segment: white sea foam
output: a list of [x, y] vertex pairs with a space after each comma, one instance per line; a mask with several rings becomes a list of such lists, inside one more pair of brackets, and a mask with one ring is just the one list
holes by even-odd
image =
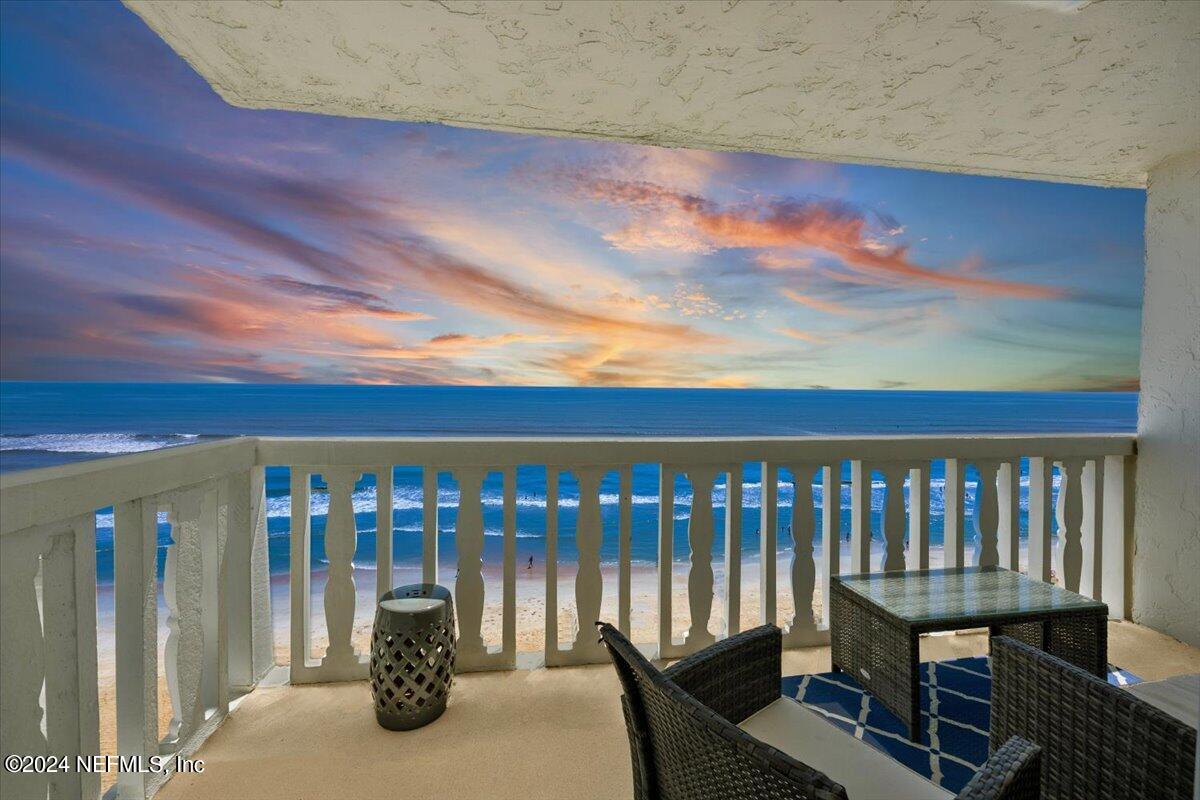
[[86, 453], [115, 454], [140, 452], [191, 443], [199, 437], [195, 434], [169, 434], [157, 435], [114, 432], [70, 434], [0, 435], [0, 451], [20, 450], [65, 453]]
[[[395, 487], [393, 495], [393, 512], [419, 511], [423, 507], [421, 487]], [[355, 514], [369, 514], [375, 511], [376, 505], [374, 488], [353, 492], [352, 503]], [[934, 516], [944, 515], [944, 479], [933, 479], [930, 483], [930, 513]], [[269, 518], [287, 518], [290, 514], [290, 496], [268, 497], [267, 512]], [[752, 511], [761, 507], [761, 484], [748, 483], [743, 486], [743, 508]], [[676, 492], [673, 519], [687, 520], [693, 497], [689, 491]], [[778, 488], [778, 507], [790, 510], [794, 504], [794, 490], [790, 481], [780, 481]], [[871, 506], [874, 513], [882, 510], [886, 500], [886, 484], [881, 481], [872, 481]], [[328, 494], [316, 491], [312, 497], [310, 511], [311, 517], [325, 517], [328, 512]], [[526, 508], [546, 508], [545, 495], [527, 493], [517, 496], [517, 505]], [[452, 490], [439, 491], [438, 509], [457, 509], [459, 502], [459, 492]], [[503, 508], [503, 495], [497, 491], [484, 491], [480, 503], [486, 510]], [[726, 494], [723, 486], [716, 486], [713, 492], [713, 510], [723, 512], [726, 504]], [[602, 509], [611, 509], [619, 504], [619, 494], [603, 493], [598, 496]], [[967, 509], [974, 506], [977, 484], [971, 481], [963, 484]], [[814, 508], [819, 510], [824, 507], [824, 491], [821, 484], [812, 484]], [[633, 495], [633, 505], [658, 505], [657, 495]], [[844, 483], [841, 488], [841, 509], [848, 510], [851, 506], [850, 486]], [[103, 529], [112, 529], [112, 514], [97, 514], [97, 526]], [[560, 497], [559, 508], [579, 508], [578, 497]], [[423, 527], [418, 524], [407, 524], [394, 529], [406, 533], [422, 533]], [[1027, 490], [1020, 493], [1020, 508], [1028, 510]], [[537, 538], [541, 533], [518, 533], [518, 538]], [[1053, 480], [1055, 491], [1060, 486], [1060, 477], [1056, 474]], [[1028, 479], [1022, 477], [1021, 488], [1028, 490]], [[502, 532], [487, 530], [486, 535], [501, 536]], [[454, 529], [447, 527], [440, 532], [451, 533]]]
[[[418, 487], [396, 487], [393, 493], [393, 510], [403, 512], [423, 509], [422, 490]], [[352, 502], [356, 515], [375, 511], [375, 493], [372, 488], [354, 492]], [[943, 513], [945, 482], [942, 478], [930, 481], [931, 513]], [[281, 496], [268, 499], [268, 517], [287, 517], [290, 513], [290, 497]], [[750, 483], [743, 486], [743, 508], [754, 509], [761, 507], [760, 484]], [[546, 496], [537, 494], [521, 494], [516, 497], [516, 506], [526, 508], [546, 508]], [[328, 494], [316, 491], [311, 498], [310, 515], [323, 517], [328, 511]], [[882, 510], [886, 497], [886, 483], [873, 480], [871, 496], [873, 510]], [[794, 493], [791, 482], [780, 481], [778, 488], [778, 504], [788, 509], [793, 505]], [[437, 506], [443, 509], [457, 509], [460, 499], [456, 490], [441, 490], [439, 494]], [[481, 505], [486, 509], [503, 507], [503, 495], [498, 491], [485, 491], [481, 496]], [[660, 499], [655, 495], [634, 495], [631, 499], [632, 505], [657, 505]], [[601, 507], [617, 506], [620, 499], [616, 493], [601, 493], [598, 498]], [[713, 490], [713, 508], [725, 508], [726, 493], [722, 485]], [[675, 494], [675, 507], [690, 507], [693, 498], [690, 492], [682, 491]], [[813, 484], [812, 490], [815, 508], [823, 507], [824, 491], [821, 484]], [[579, 508], [579, 497], [559, 497], [559, 508]], [[977, 484], [971, 480], [963, 485], [968, 503], [973, 503]], [[850, 486], [843, 483], [841, 494], [842, 508], [850, 508]], [[1021, 494], [1021, 508], [1027, 508], [1027, 494]], [[1028, 478], [1021, 478], [1021, 487], [1028, 488]], [[1060, 479], [1055, 474], [1053, 486], [1058, 487]]]

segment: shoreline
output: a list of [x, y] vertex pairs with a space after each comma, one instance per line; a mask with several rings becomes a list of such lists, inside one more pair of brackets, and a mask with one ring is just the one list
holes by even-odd
[[[516, 579], [517, 652], [542, 652], [544, 648], [546, 575], [544, 563], [536, 562], [532, 571], [518, 563]], [[634, 642], [645, 643], [658, 641], [658, 564], [633, 562], [630, 566], [630, 632]], [[376, 569], [356, 565], [354, 572], [357, 599], [353, 640], [357, 649], [368, 649], [375, 602]], [[503, 569], [501, 564], [486, 563], [482, 571], [485, 585], [484, 616], [481, 631], [486, 644], [501, 644]], [[290, 618], [290, 575], [277, 573], [271, 577], [271, 598], [277, 663], [286, 663], [289, 656]], [[759, 625], [759, 557], [756, 553], [743, 556], [741, 575], [741, 629]], [[576, 622], [574, 591], [575, 563], [558, 564], [559, 641], [566, 642]], [[681, 636], [690, 624], [690, 608], [687, 595], [688, 561], [672, 562], [672, 613], [674, 634]], [[790, 578], [792, 552], [778, 553], [776, 561], [776, 625], [785, 626], [795, 613]], [[313, 569], [310, 592], [313, 657], [318, 658], [327, 644], [322, 603], [325, 569]], [[601, 617], [616, 621], [618, 614], [618, 564], [602, 563]], [[725, 630], [722, 599], [725, 583], [724, 560], [713, 560], [714, 600], [708, 628], [715, 633]], [[421, 582], [421, 564], [410, 562], [394, 565], [392, 586]], [[813, 556], [817, 563], [813, 602], [814, 613], [819, 621], [823, 591], [820, 565], [821, 547], [816, 547]], [[440, 563], [437, 582], [454, 592], [455, 565]], [[944, 549], [939, 546], [930, 546], [930, 569], [944, 566]], [[882, 543], [872, 542], [871, 563], [878, 564], [883, 557]], [[848, 567], [847, 554], [842, 554], [843, 567]]]
[[[546, 577], [545, 562], [535, 560], [532, 570], [519, 561], [516, 566], [518, 651], [542, 651]], [[286, 663], [290, 634], [290, 571], [275, 571], [269, 577], [274, 640], [278, 663]], [[630, 570], [631, 633], [638, 630], [632, 619], [640, 614], [657, 617], [658, 567], [655, 562], [631, 561]], [[376, 567], [355, 563], [353, 570], [356, 596], [355, 642], [366, 649], [376, 598]], [[483, 630], [486, 642], [499, 645], [503, 564], [488, 562], [481, 565], [485, 586]], [[97, 586], [98, 651], [102, 662], [113, 660], [115, 614], [112, 583], [106, 582]], [[319, 565], [311, 570], [310, 604], [314, 650], [325, 643], [323, 599], [327, 568]], [[751, 604], [758, 606], [760, 554], [745, 553], [741, 562], [743, 628], [747, 622], [745, 609]], [[574, 580], [578, 564], [569, 562], [558, 564], [558, 594], [560, 621], [574, 622]], [[776, 588], [779, 625], [787, 621], [782, 612], [786, 604], [790, 616], [793, 606], [790, 577], [792, 552], [780, 551], [776, 559]], [[675, 618], [688, 612], [687, 587], [689, 562], [685, 559], [672, 561], [672, 607]], [[603, 583], [602, 610], [616, 620], [619, 563], [607, 560], [600, 565]], [[719, 608], [724, 586], [724, 559], [712, 560], [715, 599], [710, 629], [717, 632], [725, 627]], [[423, 582], [421, 561], [409, 560], [393, 564], [392, 587]], [[158, 589], [158, 626], [160, 651], [167, 634], [167, 612], [160, 579]], [[818, 545], [813, 551], [816, 573], [813, 604], [819, 610], [822, 592], [821, 570], [822, 548]], [[441, 562], [436, 582], [454, 591], [456, 564]], [[942, 545], [930, 545], [929, 568], [939, 568], [945, 564]], [[882, 543], [872, 539], [871, 564], [879, 564], [883, 555]], [[646, 625], [647, 641], [657, 641], [657, 621]], [[848, 553], [841, 552], [843, 572], [848, 572]], [[1022, 549], [1020, 569], [1027, 568], [1027, 553]], [[681, 619], [679, 633], [691, 621]], [[967, 556], [971, 561], [971, 549], [968, 545]], [[488, 637], [494, 627], [494, 641]]]

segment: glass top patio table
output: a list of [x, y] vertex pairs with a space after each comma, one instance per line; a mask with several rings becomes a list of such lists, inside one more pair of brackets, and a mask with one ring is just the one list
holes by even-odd
[[887, 613], [909, 624], [935, 624], [965, 618], [981, 620], [1038, 616], [1051, 612], [1084, 612], [1106, 610], [1105, 604], [1045, 582], [1030, 579], [1020, 573], [998, 567], [966, 567], [915, 571], [843, 575], [835, 578], [847, 589], [864, 598]]

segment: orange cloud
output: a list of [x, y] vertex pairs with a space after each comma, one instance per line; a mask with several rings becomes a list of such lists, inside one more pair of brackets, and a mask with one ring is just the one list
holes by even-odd
[[776, 270], [801, 269], [810, 267], [814, 262], [812, 258], [799, 258], [768, 251], [755, 256], [755, 262], [766, 268]]
[[361, 352], [355, 355], [370, 358], [418, 361], [465, 358], [481, 352], [513, 344], [545, 343], [562, 341], [561, 338], [551, 336], [510, 333], [491, 336], [478, 336], [455, 333], [449, 333], [432, 337], [420, 345], [410, 346], [399, 345], [382, 349], [374, 349]]
[[186, 334], [230, 345], [255, 348], [272, 347], [301, 353], [316, 347], [353, 350], [386, 348], [396, 343], [392, 335], [358, 319], [363, 316], [395, 321], [430, 319], [426, 314], [396, 310], [374, 295], [275, 276], [260, 279], [216, 269], [192, 267], [176, 270], [176, 287], [162, 294], [140, 293], [111, 294], [108, 299], [127, 317], [127, 323], [145, 335]]
[[578, 307], [551, 296], [533, 287], [521, 284], [495, 272], [454, 257], [430, 246], [418, 237], [408, 237], [403, 241], [389, 246], [397, 267], [419, 281], [421, 285], [449, 302], [491, 316], [500, 316], [537, 325], [553, 332], [580, 336], [625, 339], [647, 345], [686, 344], [692, 347], [724, 344], [722, 337], [698, 330], [689, 325], [661, 322]]
[[864, 312], [839, 303], [813, 298], [789, 288], [780, 289], [780, 294], [798, 304], [829, 314], [840, 316], [863, 316]]
[[[895, 235], [903, 229], [893, 222], [876, 235], [864, 214], [847, 204], [828, 200], [760, 199], [727, 208], [698, 195], [683, 193], [651, 182], [604, 178], [588, 172], [559, 173], [557, 178], [565, 180], [572, 191], [585, 198], [625, 208], [634, 217], [627, 225], [604, 236], [616, 247], [629, 250], [672, 249], [687, 252], [713, 252], [723, 249], [771, 250], [767, 265], [778, 268], [786, 265], [780, 254], [820, 250], [837, 258], [851, 272], [880, 284], [916, 284], [983, 296], [1035, 299], [1063, 297], [1064, 291], [1054, 287], [982, 277], [972, 263], [957, 272], [936, 271], [913, 262], [905, 245], [891, 246], [879, 240], [878, 235]], [[793, 265], [807, 265], [799, 257]]]
[[577, 385], [655, 387], [739, 387], [751, 385], [755, 382], [745, 376], [717, 372], [711, 365], [699, 362], [692, 353], [681, 351], [668, 352], [632, 348], [620, 344], [607, 343], [589, 345], [569, 351], [553, 353], [542, 358], [537, 365], [568, 378]]
[[792, 338], [813, 343], [822, 343], [826, 340], [822, 337], [793, 328], [789, 327], [776, 328], [776, 332], [782, 335]]

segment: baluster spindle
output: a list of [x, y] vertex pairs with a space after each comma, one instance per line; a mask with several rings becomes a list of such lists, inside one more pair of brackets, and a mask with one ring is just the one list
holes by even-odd
[[731, 467], [726, 474], [726, 501], [724, 566], [725, 570], [725, 614], [726, 636], [732, 636], [740, 632], [741, 562], [743, 511], [743, 465], [739, 462]]
[[434, 584], [438, 583], [439, 557], [438, 522], [438, 471], [436, 467], [426, 465], [422, 471], [422, 579], [424, 583]]
[[464, 467], [453, 470], [459, 491], [459, 501], [455, 537], [458, 573], [455, 583], [455, 606], [459, 627], [458, 658], [464, 665], [477, 666], [485, 660], [486, 652], [481, 630], [485, 596], [485, 588], [482, 573], [482, 560], [484, 533], [481, 498], [482, 484], [487, 474], [485, 469]]
[[268, 506], [266, 490], [265, 467], [256, 465], [250, 471], [249, 517], [251, 538], [249, 575], [251, 583], [250, 617], [253, 636], [249, 674], [240, 675], [235, 685], [247, 691], [261, 680], [275, 665], [276, 658], [274, 632], [274, 623], [270, 589], [271, 583], [268, 535]]
[[1012, 565], [1011, 570], [1020, 571], [1020, 537], [1021, 473], [1021, 458], [1017, 457], [1008, 463], [1009, 469], [1008, 476], [1009, 480], [1008, 505], [1008, 514], [1011, 521], [1011, 539], [1007, 544]]
[[689, 650], [698, 650], [715, 641], [715, 637], [708, 628], [713, 602], [714, 573], [712, 567], [712, 547], [714, 539], [713, 511], [712, 507], [713, 487], [718, 470], [712, 467], [693, 467], [688, 469], [687, 476], [692, 486], [692, 499], [688, 527], [689, 554], [688, 591], [690, 618], [690, 626], [685, 636], [685, 643]]
[[210, 486], [200, 495], [199, 534], [201, 558], [200, 606], [201, 652], [200, 682], [197, 715], [198, 721], [203, 721], [212, 715], [225, 713], [228, 709], [228, 682], [226, 645], [223, 633], [226, 624], [225, 617], [228, 610], [223, 599], [221, 566], [228, 535], [227, 520], [219, 484]]
[[225, 639], [227, 671], [230, 683], [238, 687], [251, 687], [255, 681], [254, 657], [255, 621], [254, 584], [257, 578], [253, 571], [256, 520], [252, 517], [252, 494], [253, 470], [236, 473], [227, 477], [222, 483], [222, 502], [226, 510], [224, 520], [227, 538], [225, 549], [225, 591], [223, 595], [227, 632]]
[[965, 550], [964, 477], [965, 461], [948, 457], [945, 461], [945, 476], [943, 496], [944, 500], [944, 539], [943, 548], [946, 568], [966, 567]]
[[1080, 586], [1080, 593], [1095, 599], [1101, 599], [1103, 588], [1104, 551], [1103, 546], [1104, 509], [1103, 492], [1105, 477], [1105, 459], [1098, 459], [1086, 461], [1081, 474], [1082, 512], [1082, 549], [1083, 553]]
[[975, 531], [975, 556], [976, 564], [981, 567], [996, 566], [999, 561], [997, 538], [997, 528], [999, 516], [996, 488], [999, 465], [996, 461], [983, 460], [974, 462], [979, 475], [975, 499], [974, 527]]
[[220, 557], [222, 580], [222, 621], [227, 633], [220, 638], [227, 653], [221, 659], [227, 694], [230, 686], [242, 692], [251, 690], [266, 672], [275, 665], [274, 630], [272, 618], [264, 467], [256, 466], [227, 475], [220, 483], [220, 503], [225, 510], [223, 528], [226, 532]]
[[1061, 476], [1056, 506], [1058, 527], [1057, 561], [1060, 584], [1070, 591], [1079, 591], [1082, 568], [1082, 493], [1081, 480], [1083, 465], [1082, 459], [1066, 459], [1058, 463]]
[[997, 475], [997, 508], [998, 512], [997, 531], [998, 559], [999, 566], [1012, 570], [1018, 570], [1020, 565], [1019, 546], [1019, 523], [1020, 463], [1019, 459], [1014, 461], [1005, 461], [1000, 464]]
[[905, 551], [904, 540], [907, 524], [903, 486], [909, 470], [903, 463], [893, 462], [878, 465], [885, 478], [886, 488], [886, 495], [881, 524], [884, 542], [884, 551], [879, 568], [884, 571], [903, 571], [905, 567]]
[[[99, 732], [96, 660], [95, 569], [95, 514], [88, 514], [56, 528], [60, 531], [50, 536], [42, 557], [42, 618], [45, 666], [45, 723], [48, 754], [74, 761], [78, 756], [99, 754]], [[96, 797], [99, 789], [99, 774], [72, 769], [50, 772], [50, 797]]]
[[850, 569], [853, 574], [867, 573], [871, 571], [870, 561], [871, 541], [871, 515], [872, 473], [870, 465], [860, 460], [851, 460], [851, 542]]
[[[47, 667], [37, 588], [41, 557], [48, 544], [43, 532], [35, 529], [0, 536], [0, 562], [4, 570], [4, 580], [0, 582], [0, 610], [4, 615], [4, 647], [0, 648], [0, 731], [4, 756], [13, 753], [38, 757], [47, 755], [48, 743], [42, 729], [43, 711], [40, 698]], [[48, 790], [48, 772], [25, 772], [0, 769], [0, 796], [19, 798], [45, 798]]]
[[558, 535], [559, 489], [559, 468], [552, 466], [546, 466], [546, 556], [545, 571], [546, 575], [545, 602], [546, 608], [544, 645], [545, 661], [548, 667], [561, 663], [559, 656], [558, 583], [557, 567], [558, 563], [557, 549]]
[[357, 469], [332, 468], [324, 470], [324, 476], [328, 494], [328, 508], [325, 532], [325, 550], [328, 563], [326, 583], [324, 589], [324, 608], [329, 643], [321, 666], [328, 670], [352, 670], [358, 661], [352, 640], [356, 593], [352, 562], [356, 543], [356, 530], [353, 505], [353, 493], [355, 485], [361, 474]]
[[177, 669], [180, 631], [179, 611], [176, 591], [179, 555], [180, 530], [179, 519], [175, 505], [168, 505], [167, 518], [171, 533], [171, 541], [167, 544], [163, 575], [163, 593], [167, 616], [166, 623], [167, 634], [164, 644], [164, 676], [172, 706], [172, 715], [169, 721], [165, 740], [177, 740], [181, 723], [179, 688], [179, 681]]
[[1046, 582], [1050, 581], [1052, 566], [1051, 540], [1052, 508], [1052, 484], [1053, 462], [1043, 457], [1030, 457], [1029, 463], [1028, 526], [1029, 530], [1028, 541], [1029, 560], [1028, 571], [1030, 577]]
[[[139, 499], [114, 506], [114, 577], [115, 663], [120, 665], [115, 674], [117, 753], [146, 759], [159, 754], [158, 720], [157, 600], [156, 581], [157, 505], [152, 499]], [[137, 770], [119, 772], [117, 781], [119, 795], [122, 799], [147, 797], [147, 773]]]
[[509, 668], [515, 668], [516, 662], [516, 467], [505, 467], [503, 474], [503, 578], [502, 601], [502, 643], [501, 648], [503, 665]]
[[275, 621], [271, 606], [271, 561], [267, 525], [269, 513], [266, 503], [266, 470], [262, 467], [255, 467], [250, 470], [250, 528], [252, 540], [250, 547], [250, 571], [251, 591], [250, 604], [253, 635], [250, 678], [243, 683], [239, 675], [238, 687], [246, 692], [275, 667]]
[[822, 611], [822, 626], [827, 629], [829, 625], [830, 595], [831, 576], [841, 575], [841, 461], [833, 464], [822, 468], [823, 511], [822, 518], [823, 557], [822, 562], [822, 586], [823, 590]]
[[759, 567], [760, 589], [760, 624], [777, 624], [777, 539], [778, 525], [777, 521], [778, 507], [778, 465], [763, 461], [761, 471], [760, 540], [760, 562]]
[[672, 608], [672, 594], [674, 507], [675, 492], [674, 487], [675, 471], [663, 463], [660, 467], [659, 496], [658, 586], [659, 642], [659, 658], [667, 658], [674, 650]]
[[572, 470], [577, 479], [580, 500], [576, 532], [576, 541], [578, 556], [578, 569], [575, 582], [576, 624], [573, 640], [573, 654], [579, 658], [587, 658], [601, 654], [596, 635], [595, 622], [599, 620], [603, 591], [603, 584], [600, 566], [600, 549], [602, 541], [602, 521], [599, 503], [599, 488], [606, 470], [598, 467], [585, 467]]
[[1121, 619], [1126, 617], [1126, 601], [1127, 513], [1133, 509], [1127, 507], [1126, 498], [1132, 496], [1132, 475], [1126, 473], [1124, 456], [1108, 456], [1104, 458], [1103, 497], [1103, 525], [1099, 543], [1104, 553], [1101, 598], [1108, 606], [1111, 618]]
[[393, 587], [393, 467], [389, 465], [375, 468], [376, 484], [376, 581], [377, 599]]
[[625, 465], [619, 468], [619, 515], [618, 562], [618, 628], [625, 636], [630, 636], [632, 535], [632, 465]]
[[925, 570], [930, 568], [930, 542], [929, 538], [930, 522], [930, 462], [923, 461], [909, 470], [909, 507], [908, 552], [906, 563], [910, 569]]
[[168, 635], [165, 645], [164, 668], [173, 710], [166, 743], [172, 749], [185, 742], [201, 720], [202, 709], [200, 699], [203, 632], [201, 617], [203, 567], [200, 538], [201, 495], [195, 491], [184, 491], [175, 496], [171, 504], [171, 524], [173, 543], [168, 550], [163, 586], [169, 616], [167, 621]]
[[817, 629], [814, 618], [813, 601], [815, 589], [816, 570], [814, 558], [815, 513], [812, 481], [816, 464], [797, 464], [789, 467], [793, 480], [793, 497], [792, 528], [793, 548], [790, 569], [790, 581], [793, 600], [794, 614], [784, 635], [787, 646], [807, 646], [815, 643]]
[[292, 683], [312, 682], [317, 679], [314, 673], [316, 665], [312, 655], [311, 590], [311, 524], [310, 515], [311, 493], [311, 472], [305, 467], [293, 466], [290, 471], [290, 581], [291, 593], [290, 660], [290, 679]]

